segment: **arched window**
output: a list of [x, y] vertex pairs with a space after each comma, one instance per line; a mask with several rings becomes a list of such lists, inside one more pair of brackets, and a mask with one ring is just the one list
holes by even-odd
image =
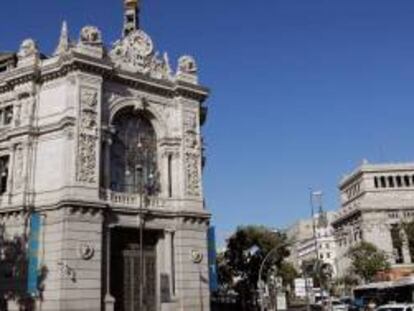
[[123, 110], [116, 115], [112, 123], [114, 130], [110, 156], [111, 156], [111, 189], [118, 192], [135, 193], [146, 193], [151, 195], [158, 191], [157, 148], [157, 143], [156, 134], [150, 121], [142, 113], [135, 111], [132, 108]]

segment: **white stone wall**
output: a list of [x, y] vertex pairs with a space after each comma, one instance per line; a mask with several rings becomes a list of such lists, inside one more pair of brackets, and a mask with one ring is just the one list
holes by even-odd
[[[137, 228], [139, 196], [112, 193], [109, 188], [108, 178], [110, 174], [108, 147], [111, 139], [111, 120], [119, 110], [128, 107], [148, 112], [157, 135], [158, 166], [160, 171], [161, 193], [146, 207], [151, 216], [147, 227], [166, 233], [157, 241], [157, 281], [163, 272], [175, 278], [175, 294], [170, 302], [157, 302], [157, 310], [209, 310], [209, 293], [206, 233], [210, 215], [204, 208], [201, 159], [202, 151], [200, 112], [201, 103], [208, 95], [208, 90], [198, 84], [197, 67], [193, 57], [185, 56], [179, 59], [176, 73], [172, 73], [167, 54], [161, 59], [154, 51], [149, 36], [139, 30], [118, 42], [112, 51], [105, 53], [100, 32], [96, 27], [87, 26], [82, 29], [79, 42], [74, 46], [68, 43], [67, 28], [63, 28], [58, 48], [52, 58], [42, 60], [33, 39], [24, 40], [18, 55], [17, 68], [0, 74], [0, 109], [11, 104], [14, 108], [13, 122], [0, 130], [0, 155], [10, 155], [10, 162], [7, 192], [0, 197], [0, 221], [5, 220], [7, 234], [24, 230], [20, 212], [34, 210], [42, 215], [41, 247], [39, 256], [42, 266], [48, 269], [42, 300], [36, 299], [41, 311], [102, 310], [106, 271], [103, 249], [103, 232], [108, 224]], [[172, 193], [168, 191], [168, 160], [171, 159]], [[84, 259], [81, 251], [93, 247], [93, 256]], [[147, 41], [145, 56], [140, 44]], [[173, 254], [167, 251], [173, 246]], [[160, 296], [158, 283], [158, 301]]]
[[[101, 310], [101, 281], [102, 272], [101, 268], [102, 258], [102, 215], [86, 209], [68, 208], [57, 211], [45, 213], [41, 241], [41, 264], [47, 268], [48, 272], [45, 284], [44, 299], [41, 310]], [[82, 257], [82, 249], [83, 245], [90, 245], [93, 249], [93, 256], [86, 259]]]
[[[365, 163], [357, 170], [343, 180], [340, 185], [342, 206], [338, 212], [338, 216], [334, 223], [336, 239], [338, 247], [338, 266], [340, 275], [345, 275], [350, 265], [349, 259], [345, 256], [349, 249], [362, 240], [372, 243], [387, 254], [391, 264], [395, 265], [395, 257], [390, 230], [394, 224], [400, 224], [411, 219], [414, 214], [414, 168], [412, 164], [384, 164], [374, 165]], [[408, 254], [408, 248], [404, 244], [404, 263], [410, 265], [411, 261]], [[385, 188], [381, 182], [381, 177], [385, 177]], [[408, 183], [404, 180], [407, 175]], [[397, 179], [402, 182], [398, 184]]]
[[[184, 223], [175, 233], [175, 249], [176, 271], [176, 294], [178, 298], [178, 308], [175, 310], [190, 311], [209, 310], [210, 299], [209, 292], [209, 280], [207, 260], [207, 246], [205, 242], [206, 238], [206, 229], [194, 224], [188, 224]], [[195, 262], [193, 257], [195, 252], [199, 252], [203, 258], [201, 262]]]

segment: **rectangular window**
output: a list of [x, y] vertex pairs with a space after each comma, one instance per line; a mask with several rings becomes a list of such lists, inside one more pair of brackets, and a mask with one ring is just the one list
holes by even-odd
[[0, 159], [0, 195], [3, 195], [7, 190], [7, 185], [9, 169], [9, 156], [1, 156]]
[[168, 197], [171, 198], [173, 194], [172, 191], [172, 154], [168, 155]]
[[13, 118], [13, 107], [11, 106], [9, 106], [4, 109], [4, 125], [12, 124], [11, 123]]

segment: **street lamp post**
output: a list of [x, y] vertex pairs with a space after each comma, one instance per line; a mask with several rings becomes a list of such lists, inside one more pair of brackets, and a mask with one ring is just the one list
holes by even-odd
[[139, 299], [139, 311], [143, 311], [144, 301], [144, 289], [145, 285], [144, 282], [145, 278], [144, 237], [145, 215], [149, 196], [154, 195], [157, 189], [155, 178], [156, 176], [153, 171], [155, 167], [151, 167], [152, 155], [148, 147], [144, 147], [139, 137], [137, 147], [137, 156], [135, 168], [137, 176], [139, 181], [138, 185], [139, 199], [139, 238], [140, 250], [139, 254], [140, 260], [140, 279], [139, 286], [140, 290]]
[[269, 252], [265, 257], [262, 262], [259, 269], [258, 280], [257, 287], [258, 285], [260, 300], [260, 311], [264, 311], [264, 295], [265, 285], [263, 281], [262, 280], [262, 275], [265, 263], [281, 248], [292, 244], [294, 242], [286, 242], [279, 245], [278, 245], [269, 251]]
[[[140, 242], [139, 240], [140, 248], [140, 280], [139, 285], [140, 289], [139, 302], [139, 311], [142, 311], [143, 303], [144, 276], [145, 271], [144, 258], [143, 239], [144, 227], [143, 229], [144, 224], [143, 203], [143, 173], [143, 169], [142, 165], [137, 167], [137, 172], [140, 172], [139, 193], [139, 230]], [[140, 148], [140, 145], [137, 147]]]

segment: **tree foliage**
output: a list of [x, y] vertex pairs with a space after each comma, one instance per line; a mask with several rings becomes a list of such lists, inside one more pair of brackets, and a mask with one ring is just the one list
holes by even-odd
[[361, 278], [365, 282], [369, 282], [373, 281], [374, 276], [380, 271], [387, 270], [390, 266], [385, 253], [377, 248], [376, 246], [368, 242], [363, 241], [359, 243], [353, 247], [348, 251], [347, 255], [351, 260], [351, 264], [353, 272]]
[[271, 268], [277, 266], [278, 275], [286, 273], [287, 278], [292, 278], [292, 271], [291, 267], [283, 266], [283, 259], [290, 254], [286, 246], [286, 238], [284, 234], [278, 233], [261, 226], [246, 226], [244, 227], [239, 227], [235, 233], [227, 240], [227, 248], [224, 254], [220, 255], [218, 261], [219, 281], [222, 289], [233, 290], [237, 293], [243, 308], [247, 305], [252, 305], [256, 300], [258, 277], [260, 266], [266, 255], [274, 249], [280, 247], [267, 261], [264, 267], [262, 276], [265, 280]]
[[282, 261], [281, 266], [279, 270], [279, 274], [283, 279], [283, 283], [285, 286], [289, 286], [292, 288], [294, 284], [294, 280], [299, 277], [299, 273], [293, 265], [292, 263], [286, 261]]

